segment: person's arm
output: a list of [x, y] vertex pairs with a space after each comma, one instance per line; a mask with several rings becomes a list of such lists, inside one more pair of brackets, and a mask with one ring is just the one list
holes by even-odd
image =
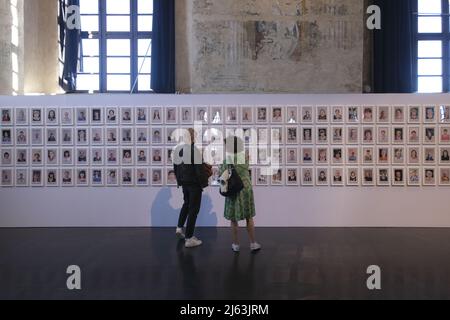
[[201, 187], [202, 188], [206, 188], [209, 184], [209, 178], [204, 167], [203, 158], [199, 150], [193, 145], [192, 146], [192, 153], [191, 158], [194, 168], [195, 175], [198, 182]]

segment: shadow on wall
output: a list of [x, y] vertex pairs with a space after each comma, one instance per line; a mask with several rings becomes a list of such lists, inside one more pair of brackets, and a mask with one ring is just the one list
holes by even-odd
[[[152, 227], [176, 227], [178, 220], [182, 204], [182, 193], [177, 193], [175, 188], [162, 188], [155, 198], [151, 208], [150, 217], [150, 222]], [[218, 223], [217, 213], [213, 211], [213, 205], [211, 197], [208, 194], [204, 193], [202, 199], [202, 203], [196, 226], [203, 227], [215, 227]], [[174, 194], [181, 199], [176, 199], [181, 204], [174, 206], [173, 201]]]

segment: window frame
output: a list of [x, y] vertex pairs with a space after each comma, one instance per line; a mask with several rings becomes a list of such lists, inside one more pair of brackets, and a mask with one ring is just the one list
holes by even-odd
[[[149, 88], [146, 90], [139, 90], [139, 75], [147, 75], [151, 78], [151, 71], [139, 74], [140, 65], [138, 65], [138, 61], [143, 56], [139, 56], [138, 45], [139, 40], [143, 39], [152, 41], [153, 35], [153, 31], [138, 31], [138, 18], [142, 16], [153, 16], [153, 14], [145, 13], [139, 15], [138, 8], [138, 0], [130, 0], [130, 32], [107, 31], [107, 16], [128, 16], [128, 14], [107, 14], [107, 0], [98, 0], [99, 5], [98, 14], [82, 14], [82, 16], [98, 16], [98, 31], [93, 32], [85, 31], [81, 31], [81, 41], [88, 39], [99, 39], [99, 56], [82, 56], [85, 57], [93, 57], [99, 59], [99, 68], [98, 73], [79, 72], [79, 74], [84, 74], [88, 75], [93, 74], [99, 76], [99, 90], [75, 90], [79, 93], [85, 93], [93, 91], [95, 93], [130, 93], [136, 81], [136, 84], [133, 93], [152, 93], [153, 91]], [[107, 39], [123, 39], [130, 40], [130, 56], [113, 56], [116, 58], [130, 58], [130, 73], [107, 72], [107, 62], [108, 58], [107, 49]], [[108, 75], [130, 75], [130, 90], [108, 90]], [[151, 51], [145, 59], [151, 59]]]

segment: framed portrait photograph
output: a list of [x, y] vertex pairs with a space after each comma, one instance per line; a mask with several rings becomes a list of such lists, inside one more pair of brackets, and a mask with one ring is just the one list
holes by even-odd
[[141, 166], [146, 165], [148, 165], [148, 149], [146, 148], [138, 148], [140, 147], [136, 148], [136, 164]]
[[383, 168], [379, 168], [381, 167], [377, 168], [377, 185], [380, 186], [390, 186], [390, 168], [387, 167]]
[[360, 121], [360, 115], [359, 106], [347, 106], [346, 109], [346, 117], [347, 123], [359, 123]]
[[210, 123], [213, 124], [222, 124], [224, 123], [224, 119], [223, 108], [222, 106], [211, 106], [210, 109]]
[[439, 129], [439, 143], [442, 144], [450, 144], [450, 126], [441, 126]]
[[163, 169], [161, 168], [152, 168], [151, 171], [151, 185], [154, 186], [162, 186], [163, 184]]
[[313, 123], [315, 118], [314, 115], [314, 107], [312, 106], [302, 106], [301, 109], [301, 119], [303, 124], [311, 124]]
[[392, 122], [395, 123], [401, 123], [399, 124], [405, 123], [406, 118], [405, 111], [405, 106], [393, 106], [392, 109]]
[[285, 109], [281, 106], [272, 106], [271, 109], [271, 123], [276, 124], [280, 124], [284, 122], [284, 116], [283, 109]]
[[345, 114], [343, 106], [334, 106], [330, 108], [332, 109], [331, 114], [332, 112], [331, 121], [333, 123], [343, 123], [344, 121], [344, 114]]
[[152, 128], [151, 131], [151, 143], [155, 145], [158, 145], [163, 143], [163, 138], [164, 134], [163, 133], [163, 129], [161, 128]]
[[46, 144], [49, 145], [58, 145], [59, 143], [59, 135], [58, 133], [59, 129], [57, 128], [47, 128], [46, 131]]
[[303, 168], [301, 169], [302, 175], [302, 186], [314, 186], [314, 180], [315, 182], [314, 176], [315, 178], [314, 172], [314, 168]]
[[165, 123], [174, 125], [178, 124], [178, 108], [173, 106], [169, 106], [164, 109], [165, 111]]
[[78, 128], [77, 127], [76, 132], [77, 145], [84, 146], [88, 145], [89, 143], [89, 132], [87, 128]]
[[314, 160], [314, 148], [310, 147], [304, 147], [302, 148], [301, 159], [302, 161], [300, 162], [304, 165], [313, 165], [315, 161]]
[[31, 165], [34, 166], [44, 166], [44, 159], [45, 161], [44, 154], [43, 156], [44, 150], [42, 149], [32, 149], [31, 152]]
[[164, 153], [163, 148], [152, 148], [151, 151], [151, 161], [152, 165], [156, 166], [160, 166], [164, 165]]
[[91, 178], [91, 186], [97, 187], [102, 186], [104, 186], [103, 169], [101, 168], [93, 168], [92, 167], [90, 176]]
[[77, 107], [76, 110], [76, 124], [79, 125], [88, 125], [89, 123], [89, 121], [88, 108], [84, 107]]
[[31, 144], [34, 146], [40, 146], [44, 144], [44, 133], [43, 128], [31, 128]]
[[344, 186], [345, 182], [345, 178], [344, 169], [341, 167], [337, 168], [331, 168], [331, 185], [334, 186]]
[[61, 169], [61, 187], [73, 187], [74, 185], [73, 169], [69, 168], [63, 168], [65, 169]]
[[149, 123], [149, 121], [148, 108], [144, 106], [139, 106], [135, 108], [135, 124], [140, 125], [145, 125]]
[[392, 144], [405, 144], [406, 141], [405, 136], [405, 127], [401, 126], [396, 126], [392, 128]]
[[283, 127], [272, 127], [271, 130], [271, 144], [274, 145], [279, 144], [283, 144], [284, 139], [283, 138]]
[[61, 162], [60, 160], [61, 165], [66, 166], [73, 166], [74, 164], [74, 152], [73, 148], [64, 148], [60, 150], [61, 156]]
[[313, 144], [314, 140], [314, 138], [313, 127], [303, 127], [302, 130], [302, 144]]
[[439, 106], [439, 122], [442, 123], [450, 123], [450, 105], [443, 105]]
[[177, 181], [174, 169], [172, 168], [166, 168], [166, 185], [169, 186], [173, 186], [171, 187], [177, 186]]
[[361, 150], [357, 147], [347, 147], [347, 153], [346, 151], [347, 160], [347, 164], [359, 164], [359, 150]]
[[283, 158], [284, 153], [282, 148], [272, 147], [271, 150], [271, 164], [274, 165], [283, 165], [284, 163], [284, 156]]
[[15, 174], [15, 186], [18, 187], [28, 187], [29, 185], [29, 179], [28, 174], [30, 172], [26, 169], [16, 169]]
[[45, 151], [45, 162], [47, 166], [57, 166], [59, 163], [59, 149], [57, 148], [47, 148]]
[[291, 167], [287, 167], [289, 168], [286, 168], [286, 185], [289, 186], [297, 186], [300, 184], [299, 181], [299, 177], [298, 168]]
[[163, 124], [163, 110], [161, 106], [152, 106], [150, 109], [150, 116], [151, 124]]
[[267, 146], [258, 146], [257, 153], [257, 157], [258, 165], [270, 165], [270, 154], [269, 150]]
[[421, 144], [421, 128], [417, 126], [409, 126], [408, 129], [408, 136], [407, 143], [409, 144], [413, 144], [418, 145], [416, 144]]
[[359, 144], [359, 127], [355, 126], [348, 126], [347, 129], [347, 144]]
[[266, 167], [262, 168], [263, 167], [257, 167], [259, 168], [255, 168], [255, 174], [256, 176], [255, 181], [255, 185], [258, 186], [267, 186], [269, 185], [270, 175], [269, 173], [270, 169]]
[[352, 168], [347, 168], [347, 172], [346, 174], [347, 180], [346, 184], [348, 185], [346, 186], [358, 186], [360, 185], [359, 168], [355, 167], [350, 167]]
[[386, 165], [390, 164], [390, 148], [388, 147], [378, 147], [377, 152], [377, 163], [380, 165]]
[[149, 140], [148, 133], [148, 128], [146, 127], [138, 127], [140, 128], [136, 128], [136, 144], [139, 145], [147, 145]]
[[134, 186], [134, 173], [132, 168], [122, 168], [121, 171], [121, 186]]
[[316, 122], [319, 123], [328, 123], [329, 121], [329, 107], [327, 106], [317, 106], [316, 111]]
[[418, 167], [409, 167], [407, 168], [408, 176], [407, 185], [410, 186], [420, 186], [421, 184], [421, 169]]
[[134, 164], [134, 160], [133, 157], [134, 153], [133, 148], [129, 148], [125, 147], [121, 149], [121, 155], [120, 153], [121, 159], [121, 165], [126, 166], [130, 166]]
[[450, 169], [449, 167], [441, 168], [443, 167], [439, 168], [439, 185], [442, 186], [450, 186]]
[[180, 111], [181, 113], [181, 117], [180, 115], [181, 120], [181, 124], [192, 124], [194, 121], [193, 107], [191, 106], [183, 106]]
[[261, 124], [266, 124], [268, 123], [269, 107], [265, 106], [258, 106], [256, 109], [256, 123]]
[[73, 108], [69, 107], [64, 107], [60, 109], [60, 121], [61, 125], [65, 126], [69, 126], [74, 125], [74, 112]]
[[132, 125], [134, 121], [133, 107], [125, 106], [124, 107], [120, 107], [120, 123], [123, 125]]
[[106, 176], [106, 186], [111, 187], [117, 187], [119, 184], [119, 169], [117, 168], [107, 168], [105, 172]]
[[327, 168], [316, 168], [316, 185], [319, 186], [328, 186], [329, 184], [329, 169]]
[[300, 140], [298, 132], [298, 127], [286, 127], [286, 144], [294, 144], [298, 145]]
[[276, 169], [272, 171], [271, 185], [274, 186], [283, 186], [284, 184], [284, 176], [283, 169], [279, 168], [281, 169]]
[[362, 129], [363, 139], [362, 143], [365, 144], [374, 144], [375, 142], [375, 128], [373, 127], [363, 127]]
[[148, 176], [148, 172], [147, 168], [136, 168], [135, 173], [135, 177], [136, 185], [139, 186], [148, 186], [149, 184]]
[[415, 105], [412, 105], [408, 106], [408, 123], [411, 124], [419, 124], [422, 122], [421, 119], [421, 114], [422, 116], [421, 110], [421, 106]]
[[[65, 127], [61, 128], [61, 136], [60, 134], [61, 140], [61, 145], [74, 145], [74, 139], [73, 132], [74, 134], [73, 128], [70, 128]], [[102, 144], [102, 135], [100, 135], [100, 139], [98, 144]], [[94, 137], [97, 139], [97, 132], [96, 130]], [[102, 133], [102, 129], [101, 128], [97, 128], [98, 131], [99, 129], [101, 134]], [[93, 141], [94, 144], [97, 144], [96, 142]]]
[[[15, 108], [15, 122], [16, 126], [22, 126], [29, 125], [29, 121], [28, 108], [22, 107], [17, 107], [19, 108]], [[4, 119], [6, 120], [9, 118], [7, 117]]]
[[106, 130], [106, 144], [109, 145], [118, 145], [119, 141], [118, 140], [118, 128], [116, 127], [107, 127]]
[[317, 136], [316, 139], [316, 144], [328, 144], [329, 142], [329, 140], [328, 127], [316, 127]]
[[184, 137], [183, 136], [183, 132], [180, 131], [179, 128], [175, 127], [166, 127], [166, 144], [174, 145], [181, 141]]
[[381, 126], [383, 127], [377, 127], [377, 143], [381, 145], [386, 145], [390, 144], [390, 136], [391, 128], [386, 126]]
[[14, 183], [13, 176], [13, 169], [6, 169], [6, 168], [1, 170], [1, 186], [4, 187], [13, 187]]
[[440, 147], [439, 150], [439, 164], [443, 165], [447, 165], [450, 164], [450, 147]]
[[362, 162], [364, 165], [368, 165], [375, 164], [376, 160], [375, 149], [374, 147], [364, 147], [362, 150]]
[[91, 152], [91, 165], [96, 166], [100, 166], [104, 165], [104, 149], [102, 148], [92, 148], [90, 154]]
[[103, 107], [92, 107], [91, 110], [91, 120], [90, 124], [93, 125], [101, 125], [104, 123], [103, 118]]
[[105, 121], [107, 125], [117, 125], [119, 122], [119, 116], [118, 107], [106, 107], [105, 112]]
[[131, 145], [134, 143], [133, 134], [133, 128], [131, 127], [122, 127], [121, 130], [121, 144], [124, 145]]
[[344, 131], [343, 127], [331, 127], [331, 134], [332, 139], [331, 143], [334, 144], [343, 144], [344, 142]]
[[59, 125], [58, 108], [52, 107], [47, 107], [45, 111], [45, 122], [47, 126], [54, 126]]
[[362, 168], [362, 174], [361, 179], [363, 187], [364, 186], [374, 186], [375, 184], [376, 177], [375, 176], [375, 169], [372, 167], [366, 167]]
[[298, 149], [297, 147], [290, 147], [286, 148], [286, 164], [291, 165], [297, 165], [299, 164]]
[[401, 167], [396, 167], [392, 168], [392, 185], [395, 186], [405, 186], [406, 182], [405, 168]]
[[87, 168], [80, 168], [76, 169], [76, 186], [79, 187], [84, 187], [89, 186], [89, 172]]
[[436, 178], [436, 168], [432, 167], [426, 167], [428, 168], [423, 168], [423, 185], [426, 186], [436, 186], [437, 179]]
[[29, 139], [28, 128], [21, 127], [19, 128], [16, 127], [16, 133], [15, 135], [16, 145], [21, 146], [30, 144], [29, 143]]
[[0, 153], [1, 155], [1, 161], [0, 163], [2, 167], [13, 166], [14, 164], [14, 153], [13, 149], [1, 149]]
[[240, 110], [241, 110], [241, 124], [252, 124], [254, 123], [253, 112], [253, 107], [251, 106], [242, 106]]
[[6, 146], [12, 146], [14, 141], [13, 136], [13, 128], [2, 128], [1, 131], [1, 145]]
[[23, 166], [27, 166], [29, 165], [28, 156], [28, 149], [16, 149], [16, 154], [15, 158], [16, 162], [16, 166], [23, 167]]
[[270, 140], [269, 135], [269, 129], [266, 127], [258, 127], [257, 130], [257, 144], [268, 144]]
[[391, 112], [390, 111], [391, 107], [387, 106], [378, 106], [377, 109], [377, 123], [380, 124], [389, 124], [390, 122], [391, 117], [390, 116]]
[[396, 165], [405, 164], [405, 148], [403, 147], [393, 147], [392, 154], [392, 164]]
[[107, 148], [105, 152], [107, 153], [105, 154], [106, 160], [106, 164], [109, 166], [115, 166], [119, 165], [119, 150], [116, 148]]
[[[174, 148], [172, 147], [166, 147], [166, 154], [165, 152], [166, 158], [166, 164], [171, 166], [172, 164], [173, 166], [173, 160]], [[213, 155], [213, 159], [214, 157], [216, 155]]]
[[424, 147], [423, 150], [423, 163], [428, 165], [437, 163], [436, 156], [436, 148], [434, 147]]
[[436, 144], [437, 140], [436, 135], [436, 127], [432, 127], [426, 126], [428, 127], [424, 127], [424, 131], [423, 144]]
[[0, 108], [1, 118], [1, 122], [0, 122], [2, 126], [14, 126], [13, 109], [11, 108], [3, 107], [5, 108]]
[[44, 169], [40, 168], [32, 168], [30, 172], [31, 179], [30, 184], [33, 187], [40, 187], [44, 186]]
[[[203, 124], [208, 124], [209, 118], [208, 106], [195, 106], [195, 116], [194, 121], [196, 122], [200, 122]], [[237, 113], [233, 113], [233, 114], [237, 122], [237, 116], [238, 118], [237, 111], [237, 107], [233, 107], [236, 108], [233, 110]]]
[[332, 151], [332, 165], [343, 165], [344, 163], [344, 149], [342, 148], [333, 148]]
[[46, 178], [45, 185], [48, 187], [58, 187], [59, 185], [59, 169], [54, 168], [50, 168], [46, 170]]
[[362, 122], [365, 123], [374, 123], [375, 121], [376, 114], [376, 110], [375, 106], [362, 106]]
[[420, 165], [421, 163], [421, 154], [420, 147], [408, 147], [408, 165]]
[[291, 124], [295, 124], [300, 123], [298, 113], [298, 107], [296, 106], [287, 106], [286, 109], [286, 115], [285, 120], [286, 118], [286, 123]]
[[316, 164], [318, 165], [322, 165], [329, 164], [329, 153], [328, 148], [324, 148], [318, 147], [316, 153]]
[[43, 125], [44, 123], [44, 113], [43, 108], [38, 107], [34, 107], [30, 109], [31, 116], [31, 125]]
[[89, 149], [87, 148], [77, 148], [76, 151], [76, 165], [79, 166], [88, 166], [90, 162], [89, 163], [90, 156]]
[[423, 122], [427, 124], [436, 124], [437, 119], [437, 115], [436, 106], [425, 105], [423, 108], [423, 117], [424, 121]]

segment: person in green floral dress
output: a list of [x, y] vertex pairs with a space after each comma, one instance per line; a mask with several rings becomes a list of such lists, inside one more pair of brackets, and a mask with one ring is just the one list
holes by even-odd
[[224, 217], [231, 222], [232, 234], [233, 240], [232, 249], [235, 253], [240, 251], [239, 239], [238, 235], [239, 227], [239, 221], [247, 220], [247, 229], [251, 242], [250, 247], [252, 251], [257, 251], [261, 249], [261, 245], [256, 242], [254, 218], [256, 214], [252, 183], [249, 171], [249, 165], [248, 161], [245, 157], [244, 144], [241, 138], [235, 137], [229, 137], [225, 140], [226, 148], [226, 157], [224, 162], [220, 168], [220, 172], [221, 176], [233, 164], [236, 173], [239, 175], [243, 182], [244, 188], [236, 197], [226, 197], [224, 213]]

